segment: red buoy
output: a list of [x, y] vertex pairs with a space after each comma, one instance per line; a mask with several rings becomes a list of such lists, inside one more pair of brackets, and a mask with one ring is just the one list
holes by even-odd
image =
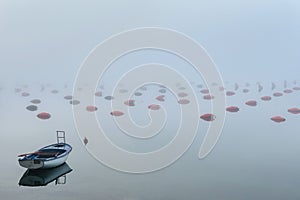
[[277, 92], [273, 93], [274, 98], [275, 97], [279, 97], [284, 95], [280, 92]]
[[275, 116], [270, 119], [273, 121], [279, 123], [286, 121], [286, 119], [280, 116]]
[[288, 112], [292, 113], [293, 114], [299, 114], [300, 113], [300, 109], [298, 108], [291, 108], [287, 110], [289, 111]]
[[235, 92], [231, 91], [227, 91], [226, 94], [227, 96], [231, 96], [235, 95]]
[[211, 100], [214, 99], [214, 96], [209, 94], [206, 95], [205, 96], [204, 94], [203, 99], [207, 100]]
[[215, 120], [216, 116], [212, 114], [208, 113], [206, 114], [204, 114], [200, 116], [200, 118], [206, 121], [211, 121]]
[[49, 113], [45, 112], [42, 112], [38, 114], [37, 117], [43, 120], [49, 119], [51, 116]]
[[230, 106], [226, 108], [226, 111], [231, 112], [238, 112], [239, 110], [240, 109], [236, 106]]
[[160, 95], [156, 97], [156, 100], [163, 102], [165, 101], [164, 97], [166, 96], [164, 95]]
[[98, 110], [98, 108], [96, 106], [90, 105], [86, 107], [86, 110], [90, 112], [93, 112]]
[[120, 111], [112, 111], [110, 114], [113, 116], [122, 116], [124, 113]]
[[180, 104], [187, 104], [191, 102], [187, 99], [181, 99], [177, 102]]
[[258, 103], [254, 100], [250, 100], [245, 103], [245, 104], [249, 106], [256, 106], [257, 104]]
[[203, 94], [208, 94], [209, 92], [209, 90], [207, 89], [203, 89], [199, 91]]
[[260, 100], [266, 101], [270, 101], [272, 99], [271, 96], [264, 96], [260, 98], [262, 99]]
[[154, 104], [152, 104], [147, 107], [151, 110], [159, 110], [160, 109], [160, 105]]
[[126, 100], [124, 103], [125, 105], [130, 106], [135, 106], [135, 100], [129, 99], [131, 100]]

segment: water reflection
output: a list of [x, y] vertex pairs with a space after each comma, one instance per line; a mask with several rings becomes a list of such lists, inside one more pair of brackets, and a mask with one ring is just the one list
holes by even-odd
[[64, 164], [54, 168], [46, 169], [28, 169], [19, 180], [19, 185], [22, 186], [27, 186], [34, 187], [41, 186], [45, 186], [54, 181], [55, 181], [55, 184], [65, 184], [66, 182], [66, 174], [70, 173], [72, 170], [67, 163], [64, 163]]

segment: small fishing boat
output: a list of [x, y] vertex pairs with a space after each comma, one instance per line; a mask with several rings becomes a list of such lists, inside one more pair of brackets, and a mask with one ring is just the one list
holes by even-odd
[[[67, 159], [69, 154], [72, 150], [71, 146], [65, 142], [65, 132], [63, 131], [57, 131], [57, 143], [46, 146], [34, 152], [18, 155], [18, 157], [20, 157], [18, 161], [19, 161], [20, 166], [30, 169], [40, 169], [53, 168], [61, 165], [65, 163]], [[63, 139], [63, 142], [60, 142], [60, 139]]]

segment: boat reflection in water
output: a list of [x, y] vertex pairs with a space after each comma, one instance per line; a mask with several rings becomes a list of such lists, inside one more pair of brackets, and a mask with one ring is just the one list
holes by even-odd
[[54, 181], [55, 181], [55, 184], [65, 184], [66, 182], [66, 174], [70, 173], [72, 170], [69, 166], [68, 164], [64, 163], [64, 164], [54, 168], [44, 169], [28, 169], [23, 175], [19, 181], [19, 185], [22, 186], [29, 186], [34, 187], [41, 186], [45, 186], [50, 183]]

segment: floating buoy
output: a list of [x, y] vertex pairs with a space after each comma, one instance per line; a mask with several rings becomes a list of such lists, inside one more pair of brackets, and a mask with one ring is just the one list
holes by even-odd
[[275, 116], [270, 119], [273, 121], [279, 123], [286, 121], [286, 119], [280, 116]]
[[159, 110], [160, 109], [160, 105], [154, 104], [152, 104], [147, 107], [151, 110]]
[[266, 101], [270, 101], [272, 99], [271, 96], [264, 96], [260, 98], [262, 99], [260, 100]]
[[75, 105], [81, 104], [80, 103], [80, 101], [78, 100], [72, 100], [71, 99], [70, 104]]
[[90, 112], [93, 112], [98, 110], [98, 108], [96, 106], [90, 105], [86, 107], [86, 110]]
[[41, 100], [39, 99], [34, 99], [30, 101], [31, 103], [36, 104], [40, 104], [41, 102]]
[[164, 97], [166, 96], [164, 95], [160, 95], [156, 97], [156, 100], [163, 102], [165, 101]]
[[257, 104], [258, 103], [254, 100], [250, 100], [245, 103], [245, 104], [249, 106], [256, 106]]
[[177, 102], [180, 104], [184, 104], [183, 105], [190, 103], [191, 102], [187, 99], [181, 99]]
[[30, 95], [28, 92], [23, 92], [22, 91], [21, 96], [26, 97]]
[[200, 116], [200, 118], [206, 121], [211, 121], [215, 120], [216, 116], [212, 114], [208, 113], [206, 114], [204, 114]]
[[293, 90], [289, 89], [285, 89], [283, 92], [287, 94], [289, 94], [293, 92]]
[[276, 92], [274, 93], [273, 94], [274, 97], [280, 97], [284, 95], [280, 92]]
[[299, 114], [300, 113], [300, 109], [298, 108], [291, 108], [287, 110], [289, 111], [288, 112], [292, 113], [293, 114]]
[[102, 97], [102, 92], [101, 91], [97, 91], [97, 93], [96, 91], [94, 95], [98, 97]]
[[230, 106], [226, 108], [226, 111], [231, 112], [238, 112], [239, 110], [240, 109], [236, 106]]
[[235, 92], [231, 91], [227, 91], [226, 94], [226, 96], [231, 96], [235, 95]]
[[135, 106], [135, 100], [129, 99], [131, 100], [126, 100], [124, 103], [125, 105], [130, 106]]
[[110, 114], [113, 116], [122, 116], [124, 113], [120, 111], [112, 111]]
[[27, 110], [31, 111], [35, 111], [39, 108], [35, 105], [30, 105], [26, 107]]
[[88, 143], [88, 139], [85, 137], [83, 141], [86, 146]]
[[58, 93], [58, 90], [52, 90], [51, 93], [56, 94]]
[[209, 90], [207, 89], [203, 89], [199, 91], [203, 94], [208, 94], [209, 92]]
[[134, 95], [137, 96], [141, 96], [143, 94], [140, 92], [135, 92]]
[[163, 88], [158, 91], [161, 93], [166, 93], [166, 89]]
[[65, 98], [63, 99], [68, 100], [72, 100], [73, 96], [72, 95], [68, 95], [63, 97]]
[[214, 99], [214, 96], [209, 94], [206, 95], [205, 96], [204, 94], [203, 99], [207, 100], [211, 100]]
[[112, 96], [105, 96], [104, 99], [109, 100], [113, 100], [115, 98]]
[[51, 116], [49, 113], [45, 112], [42, 112], [38, 114], [37, 117], [43, 120], [49, 119]]
[[292, 90], [299, 91], [300, 89], [300, 87], [296, 86], [292, 88], [294, 89]]

